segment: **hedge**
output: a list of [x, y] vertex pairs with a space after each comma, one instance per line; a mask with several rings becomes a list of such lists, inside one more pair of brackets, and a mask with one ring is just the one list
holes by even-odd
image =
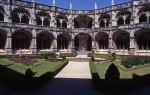
[[121, 62], [122, 65], [127, 68], [132, 68], [134, 66], [142, 65], [146, 64], [150, 64], [150, 56], [127, 56], [129, 57], [124, 58]]

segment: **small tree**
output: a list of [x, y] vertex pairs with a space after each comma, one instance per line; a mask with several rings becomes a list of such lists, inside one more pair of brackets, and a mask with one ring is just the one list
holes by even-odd
[[116, 53], [114, 53], [116, 52], [112, 53], [111, 57], [112, 55], [112, 57], [111, 61], [115, 61], [116, 59]]
[[95, 61], [95, 59], [93, 55], [91, 57], [91, 61]]
[[32, 79], [34, 75], [34, 72], [29, 68], [28, 68], [25, 73], [26, 78], [28, 79]]

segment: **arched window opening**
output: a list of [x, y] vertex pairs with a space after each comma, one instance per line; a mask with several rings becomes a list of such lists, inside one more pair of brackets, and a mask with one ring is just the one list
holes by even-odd
[[142, 23], [143, 22], [147, 22], [147, 18], [146, 14], [141, 14], [139, 18], [139, 22]]
[[62, 33], [58, 35], [57, 40], [57, 46], [58, 50], [62, 50], [67, 49], [69, 48], [70, 40], [71, 40], [71, 36], [67, 33]]
[[30, 13], [28, 12], [29, 11], [23, 8], [17, 8], [13, 10], [12, 13], [12, 21], [16, 23], [22, 23], [29, 24]]
[[128, 32], [122, 31], [118, 31], [113, 34], [113, 39], [115, 43], [116, 49], [129, 49], [130, 43], [130, 34]]
[[142, 30], [138, 30], [135, 34], [135, 37], [138, 49], [141, 50], [150, 50], [150, 29], [140, 29]]
[[20, 30], [15, 31], [12, 35], [12, 47], [14, 50], [25, 49], [29, 49], [30, 47], [31, 42], [32, 38], [32, 37], [31, 33], [25, 30], [22, 29]]
[[53, 35], [48, 32], [42, 31], [44, 32], [39, 33], [37, 36], [37, 49], [39, 50], [50, 49], [53, 41], [53, 37], [54, 39]]
[[0, 39], [1, 37], [0, 42], [0, 49], [5, 49], [6, 42], [7, 36], [6, 31], [2, 30], [1, 28], [0, 31]]

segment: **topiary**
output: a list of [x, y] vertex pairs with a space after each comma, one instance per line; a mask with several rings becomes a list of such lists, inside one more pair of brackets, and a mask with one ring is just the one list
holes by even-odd
[[116, 59], [116, 53], [114, 51], [111, 55], [112, 59], [111, 57], [111, 61], [115, 61]]
[[94, 56], [91, 56], [91, 61], [95, 61], [95, 60]]

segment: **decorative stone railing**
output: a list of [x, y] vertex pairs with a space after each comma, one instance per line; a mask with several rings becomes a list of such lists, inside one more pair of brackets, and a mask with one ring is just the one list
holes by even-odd
[[113, 10], [117, 10], [121, 9], [128, 8], [132, 6], [132, 2], [127, 2], [129, 3], [125, 3], [113, 6]]
[[6, 0], [0, 0], [0, 2], [2, 2], [6, 3], [8, 1]]
[[0, 21], [0, 27], [10, 27], [11, 24], [9, 23]]
[[104, 13], [108, 12], [112, 10], [112, 9], [111, 5], [110, 7], [108, 7], [96, 10], [96, 13]]
[[21, 23], [12, 23], [12, 27], [17, 28], [23, 28], [32, 29], [33, 27], [33, 25]]
[[74, 14], [78, 14], [76, 15], [80, 14], [84, 15], [85, 14], [95, 14], [95, 11], [93, 10], [73, 10], [72, 13]]
[[20, 1], [16, 0], [14, 0], [12, 1], [13, 5], [22, 6], [32, 7], [33, 6], [32, 2], [25, 1], [21, 1], [21, 0]]
[[58, 12], [63, 13], [69, 14], [71, 11], [72, 10], [62, 8], [58, 8], [57, 6], [57, 12], [60, 13]]
[[150, 2], [150, 0], [139, 0], [139, 5], [149, 4]]
[[51, 6], [40, 4], [36, 4], [36, 8], [38, 9], [47, 10], [51, 10]]

